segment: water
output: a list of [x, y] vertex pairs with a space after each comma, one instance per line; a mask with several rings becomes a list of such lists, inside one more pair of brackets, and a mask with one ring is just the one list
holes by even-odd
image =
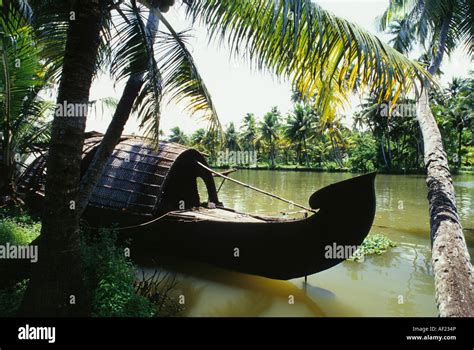
[[[437, 316], [437, 311], [435, 303], [432, 271], [430, 263], [429, 219], [424, 176], [378, 175], [376, 181], [377, 213], [371, 233], [382, 233], [397, 243], [396, 247], [381, 255], [367, 257], [363, 263], [346, 261], [331, 269], [308, 277], [306, 288], [301, 278], [288, 281], [279, 281], [237, 273], [193, 263], [174, 264], [171, 269], [178, 271], [177, 278], [178, 282], [177, 293], [185, 296], [185, 316]], [[309, 195], [323, 186], [354, 176], [350, 174], [242, 170], [232, 174], [234, 178], [307, 206]], [[220, 193], [220, 198], [226, 206], [243, 212], [281, 216], [283, 212], [298, 211], [284, 203], [226, 181]], [[463, 225], [471, 256], [474, 252], [474, 175], [462, 175], [455, 178], [458, 208]]]

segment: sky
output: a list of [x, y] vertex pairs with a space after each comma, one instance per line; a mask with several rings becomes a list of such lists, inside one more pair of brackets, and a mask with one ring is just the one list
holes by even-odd
[[[230, 55], [229, 51], [224, 47], [218, 47], [215, 43], [208, 44], [205, 28], [195, 26], [192, 31], [194, 37], [189, 40], [189, 48], [192, 53], [199, 71], [212, 97], [221, 123], [225, 127], [232, 121], [238, 127], [246, 113], [254, 113], [257, 118], [261, 118], [273, 106], [277, 106], [280, 111], [285, 114], [292, 109], [291, 94], [291, 84], [287, 81], [281, 81], [269, 74], [250, 69], [246, 63]], [[389, 0], [317, 0], [318, 4], [337, 15], [359, 25], [377, 35], [384, 41], [389, 40], [388, 36], [377, 32], [375, 28], [375, 18], [381, 14], [387, 6]], [[161, 128], [167, 136], [171, 128], [178, 125], [185, 133], [189, 134], [201, 127], [206, 128], [208, 124], [204, 121], [186, 114], [181, 106], [170, 103], [162, 107]], [[474, 68], [472, 62], [459, 50], [452, 55], [451, 59], [446, 58], [441, 68], [445, 73], [440, 84], [444, 84], [454, 76], [466, 76], [468, 72]], [[116, 83], [103, 74], [94, 83], [91, 90], [91, 100], [113, 96], [118, 99], [123, 89], [123, 83]], [[92, 113], [88, 119], [87, 129], [105, 132], [113, 111], [103, 111], [99, 109], [97, 113]], [[188, 29], [192, 26], [185, 18], [183, 9], [178, 6], [173, 6], [165, 16], [177, 31]], [[124, 134], [139, 133], [138, 125], [135, 119], [131, 118], [125, 128]], [[345, 122], [350, 123], [350, 115], [360, 101], [353, 97], [344, 112], [348, 116]]]

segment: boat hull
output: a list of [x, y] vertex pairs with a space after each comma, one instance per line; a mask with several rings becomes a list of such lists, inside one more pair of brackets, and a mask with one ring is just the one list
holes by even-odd
[[312, 195], [309, 201], [311, 208], [320, 210], [306, 219], [298, 220], [274, 220], [268, 219], [261, 222], [243, 222], [208, 220], [189, 220], [172, 217], [166, 217], [149, 225], [123, 232], [124, 238], [132, 238], [132, 255], [137, 259], [146, 259], [155, 260], [164, 257], [178, 257], [207, 263], [220, 267], [244, 273], [285, 280], [313, 274], [331, 268], [349, 257], [340, 255], [340, 251], [348, 252], [360, 245], [369, 232], [375, 215], [375, 201], [374, 182], [375, 174], [371, 173], [347, 180], [325, 187]]

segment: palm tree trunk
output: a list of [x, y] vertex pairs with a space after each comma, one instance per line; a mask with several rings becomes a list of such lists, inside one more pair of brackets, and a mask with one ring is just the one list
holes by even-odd
[[304, 147], [305, 157], [306, 166], [309, 167], [308, 151], [307, 146], [306, 137], [303, 137], [303, 143]]
[[299, 142], [296, 148], [296, 164], [300, 164], [301, 166], [301, 145]]
[[380, 146], [382, 157], [384, 161], [385, 166], [387, 169], [389, 168], [385, 152], [385, 139], [382, 134], [382, 140], [381, 138]]
[[390, 137], [388, 134], [386, 138], [387, 144], [388, 159], [389, 165], [390, 170], [392, 167], [393, 162], [392, 157], [392, 153], [391, 146]]
[[[82, 215], [88, 204], [90, 197], [102, 174], [106, 165], [108, 159], [112, 154], [121, 137], [125, 125], [128, 120], [137, 97], [144, 83], [144, 73], [134, 73], [129, 77], [111, 122], [108, 127], [106, 132], [97, 150], [94, 155], [93, 159], [81, 181], [81, 187], [78, 208], [78, 214]], [[157, 33], [158, 25], [158, 18], [153, 10], [150, 11], [145, 32], [150, 36], [150, 40], [154, 41]]]
[[[427, 81], [417, 104], [417, 118], [422, 132], [424, 143], [424, 156], [427, 173], [427, 179], [432, 249], [432, 263], [434, 274], [437, 304], [440, 316], [474, 316], [474, 274], [457, 210], [455, 199], [455, 193], [449, 168], [447, 155], [444, 149], [440, 132], [429, 106], [429, 98], [428, 94], [429, 84]], [[441, 63], [445, 47], [450, 18], [445, 18], [441, 29], [439, 50], [428, 71], [432, 74], [437, 71]]]
[[77, 0], [74, 9], [77, 18], [70, 22], [57, 103], [62, 106], [72, 106], [75, 110], [74, 116], [60, 116], [58, 108], [53, 122], [47, 169], [45, 207], [42, 219], [42, 232], [38, 249], [39, 261], [32, 265], [30, 281], [20, 309], [20, 316], [85, 316], [90, 314], [90, 303], [84, 281], [80, 249], [79, 218], [74, 206], [78, 198], [81, 160], [90, 86], [95, 70], [97, 53], [100, 41], [100, 33], [102, 18], [102, 11], [105, 7], [105, 1], [89, 0]]
[[461, 160], [462, 142], [462, 134], [464, 130], [463, 126], [459, 128], [458, 141], [457, 159], [456, 169], [459, 170], [461, 166], [462, 162]]

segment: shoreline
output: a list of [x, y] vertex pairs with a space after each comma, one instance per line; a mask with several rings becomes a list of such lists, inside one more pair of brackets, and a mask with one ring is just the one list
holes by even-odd
[[[348, 173], [361, 174], [365, 172], [354, 171], [350, 169], [346, 168], [334, 169], [329, 169], [310, 167], [288, 166], [281, 166], [271, 167], [266, 165], [247, 167], [249, 166], [217, 166], [210, 164], [215, 169], [219, 169], [226, 170], [230, 169], [245, 170], [256, 170], [279, 171], [306, 172], [315, 172], [322, 173], [320, 172], [335, 173]], [[426, 169], [415, 169], [395, 170], [389, 171], [382, 169], [380, 170], [372, 170], [380, 174], [391, 175], [426, 175]], [[466, 174], [470, 175], [474, 175], [474, 168], [470, 169], [461, 169], [455, 173], [453, 170], [453, 175], [462, 175]]]

